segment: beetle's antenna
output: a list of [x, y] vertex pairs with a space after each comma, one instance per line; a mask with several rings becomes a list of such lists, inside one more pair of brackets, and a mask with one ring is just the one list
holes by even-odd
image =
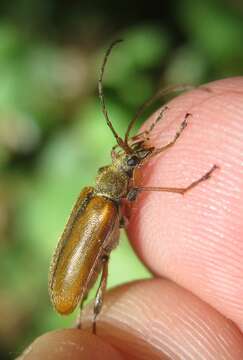
[[126, 142], [121, 138], [120, 137], [115, 130], [109, 118], [108, 112], [106, 106], [104, 98], [103, 85], [102, 83], [103, 79], [104, 72], [107, 61], [113, 47], [117, 44], [123, 40], [120, 39], [118, 40], [113, 41], [107, 50], [104, 57], [103, 62], [101, 66], [100, 74], [98, 82], [98, 91], [102, 109], [102, 111], [105, 117], [108, 126], [111, 130], [119, 146], [127, 153], [132, 153], [133, 151], [132, 150]]
[[143, 103], [141, 107], [139, 108], [130, 122], [127, 129], [124, 141], [127, 145], [130, 132], [133, 126], [138, 119], [144, 112], [147, 108], [151, 106], [154, 102], [158, 100], [164, 96], [171, 93], [179, 91], [192, 90], [193, 86], [185, 84], [182, 84], [178, 85], [174, 85], [161, 89], [158, 90], [153, 96]]

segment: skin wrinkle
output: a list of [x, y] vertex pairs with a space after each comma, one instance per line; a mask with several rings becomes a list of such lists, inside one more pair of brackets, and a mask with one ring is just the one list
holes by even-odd
[[[185, 353], [186, 356], [191, 358], [191, 352], [186, 351], [183, 347], [185, 344], [190, 345], [193, 349], [193, 346], [191, 342], [192, 339], [188, 338], [183, 335], [183, 332], [179, 332], [179, 336], [184, 339], [183, 346], [181, 343], [180, 346], [179, 346], [178, 342], [176, 347], [175, 345], [176, 343], [176, 339], [175, 341], [174, 338], [176, 338], [176, 333], [178, 332], [176, 328], [174, 328], [174, 333], [173, 337], [169, 338], [168, 337], [169, 341], [173, 347], [179, 349], [181, 354]], [[168, 327], [164, 326], [159, 326], [161, 327], [157, 329], [158, 334], [162, 335], [161, 334], [161, 331], [164, 327], [164, 334], [170, 330]], [[166, 321], [171, 320], [167, 318]], [[189, 332], [187, 335], [191, 336], [190, 335]], [[179, 321], [182, 319], [178, 318]], [[161, 344], [163, 344], [162, 342]], [[172, 340], [173, 339], [173, 342]], [[187, 347], [186, 348], [187, 350]]]
[[[183, 333], [182, 331], [181, 337], [185, 339], [184, 340], [185, 343], [189, 348], [192, 355], [192, 359], [196, 358], [195, 357], [195, 355], [198, 359], [202, 358], [201, 359], [205, 358], [208, 359], [214, 359], [214, 355], [213, 355], [214, 351], [213, 349], [207, 348], [206, 349], [205, 345], [207, 346], [210, 344], [205, 342], [205, 338], [204, 341], [204, 343], [202, 345], [195, 337], [196, 334], [193, 335], [192, 332], [187, 331], [190, 329], [184, 329], [185, 332]], [[190, 324], [186, 323], [187, 326]], [[211, 349], [213, 352], [213, 353], [211, 353]], [[194, 343], [195, 341], [195, 345]]]
[[181, 353], [182, 351], [181, 345], [177, 342], [175, 338], [169, 335], [171, 325], [164, 313], [163, 315], [163, 321], [159, 320], [157, 321], [155, 317], [152, 321], [150, 319], [150, 331], [148, 331], [148, 338], [150, 342], [150, 343], [157, 347], [161, 353], [161, 349], [167, 348], [166, 349], [172, 354], [176, 354], [180, 350]]
[[[198, 325], [196, 322], [196, 326], [197, 327], [193, 328], [190, 323], [190, 318], [187, 313], [186, 316], [183, 320], [183, 316], [180, 316], [182, 311], [183, 314], [183, 305], [182, 303], [180, 310], [180, 313], [177, 314], [176, 313], [177, 321], [178, 323], [186, 325], [184, 331], [186, 332], [180, 332], [180, 334], [177, 334], [184, 338], [184, 341], [188, 346], [193, 348], [194, 352], [197, 352], [195, 346], [193, 346], [193, 342], [195, 342], [199, 347], [198, 351], [199, 350], [205, 352], [204, 344], [200, 344], [198, 341], [197, 337], [194, 336], [199, 334], [201, 338], [200, 330], [199, 332], [197, 329]], [[214, 349], [210, 347], [211, 343], [207, 343], [208, 349], [206, 352], [207, 354], [207, 359], [211, 358], [209, 350], [213, 351], [214, 353]], [[188, 309], [184, 308], [185, 312], [186, 314], [188, 310]], [[186, 334], [188, 336], [184, 336], [184, 335], [182, 335], [186, 333]], [[205, 336], [204, 343], [207, 338]]]
[[[212, 196], [211, 198], [209, 195], [208, 203], [206, 206], [203, 202], [205, 198], [205, 196], [201, 197], [198, 197], [197, 202], [198, 207], [195, 209], [199, 214], [200, 210], [199, 206], [204, 208], [208, 210], [209, 214], [215, 216], [214, 220], [218, 218], [220, 219], [222, 215], [226, 213], [227, 215], [232, 213], [232, 209], [231, 206], [232, 200], [238, 200], [238, 197], [236, 198], [230, 194], [229, 194], [223, 199], [217, 199], [218, 196], [222, 197], [221, 196], [221, 191], [222, 190], [218, 189], [219, 190], [216, 195], [217, 197]], [[187, 206], [192, 208], [192, 204], [187, 204], [189, 205]], [[232, 208], [235, 212], [236, 215], [235, 207]]]
[[[222, 265], [219, 258], [217, 263], [211, 259], [210, 263], [211, 267], [207, 267], [208, 277], [208, 284], [210, 287], [210, 283], [218, 283], [218, 277], [222, 277], [222, 275], [225, 271], [227, 273], [225, 270], [225, 266], [226, 267], [230, 268], [230, 266], [226, 265], [222, 268]], [[225, 280], [226, 282], [223, 289], [222, 285], [221, 285], [220, 290], [221, 296], [225, 287], [227, 289], [229, 288], [229, 284], [235, 284], [236, 276], [232, 277], [231, 281], [226, 278]], [[242, 304], [240, 298], [238, 306], [242, 307]], [[196, 259], [191, 258], [195, 261], [195, 265], [197, 263], [197, 259], [195, 258]], [[241, 279], [241, 274], [237, 275], [238, 278]], [[197, 247], [198, 252], [200, 252], [200, 247]], [[186, 252], [185, 254], [184, 252], [184, 259], [187, 255]], [[225, 299], [227, 299], [226, 294], [227, 296], [227, 291], [225, 294]], [[189, 264], [191, 265], [189, 266], [193, 268], [193, 264]], [[215, 276], [210, 276], [213, 274]], [[193, 242], [196, 243], [196, 241]], [[205, 268], [204, 271], [206, 270]]]
[[[232, 348], [234, 345], [234, 338], [230, 328], [230, 324], [227, 322], [222, 329], [222, 334], [220, 334], [218, 335], [223, 343], [225, 344], [225, 347]], [[213, 324], [211, 319], [209, 319], [209, 321], [215, 328], [215, 325]], [[238, 354], [240, 354], [240, 350], [238, 350]], [[239, 332], [239, 338], [241, 334]], [[242, 341], [241, 340], [241, 339], [238, 340]], [[224, 337], [223, 335], [224, 333]], [[228, 345], [227, 343], [228, 341]]]
[[162, 326], [158, 324], [158, 325], [159, 326], [154, 328], [155, 331], [154, 336], [154, 342], [159, 344], [156, 346], [160, 349], [162, 348], [164, 353], [164, 348], [165, 350], [167, 355], [170, 356], [170, 359], [180, 359], [183, 353], [189, 357], [192, 355], [191, 354], [187, 352], [179, 342], [168, 334], [167, 336], [167, 330], [168, 330], [163, 324]]
[[196, 326], [200, 328], [201, 332], [204, 332], [206, 337], [208, 337], [210, 332], [214, 337], [214, 332], [207, 323], [210, 322], [210, 317], [203, 318], [201, 319], [199, 315], [198, 317], [198, 313], [200, 313], [200, 309], [196, 306], [195, 305], [192, 312], [191, 308], [184, 304], [181, 304], [181, 312], [183, 312], [187, 314], [187, 320], [188, 320], [194, 324]]
[[[146, 341], [154, 347], [161, 353], [161, 348], [163, 348], [163, 353], [168, 356], [171, 355], [169, 356], [175, 355], [175, 349], [178, 349], [177, 352], [180, 348], [176, 342], [170, 337], [166, 335], [168, 328], [163, 325], [160, 324], [159, 333], [158, 331], [156, 332], [155, 321], [150, 322], [152, 321], [151, 320], [148, 316], [147, 320], [148, 328], [147, 326], [147, 331], [148, 335], [146, 339]], [[163, 335], [166, 340], [166, 342], [162, 340], [161, 335], [162, 337]], [[164, 327], [164, 331], [162, 333], [161, 331]], [[159, 337], [156, 335], [160, 335]]]
[[[230, 262], [225, 262], [223, 269], [220, 256], [225, 252], [225, 247], [223, 250], [219, 247], [218, 249], [218, 244], [214, 244], [217, 246], [215, 247], [213, 246], [214, 242], [214, 236], [212, 236], [212, 240], [210, 244], [206, 247], [207, 252], [205, 256], [205, 260], [210, 259], [210, 264], [214, 263], [216, 264], [218, 263], [221, 267], [222, 271], [229, 270], [229, 269], [234, 270], [235, 275], [241, 274], [242, 270], [242, 265], [238, 260], [234, 258], [236, 256], [240, 254], [232, 251], [235, 249], [231, 250], [228, 246], [228, 257], [230, 260]], [[193, 251], [196, 253], [200, 253], [200, 250], [205, 248], [205, 246], [199, 240], [195, 246], [194, 242], [195, 238], [190, 240], [190, 242], [193, 247]], [[202, 235], [198, 234], [197, 238], [202, 238]], [[210, 236], [207, 236], [207, 239], [210, 240]], [[183, 254], [186, 255], [186, 253]], [[216, 252], [214, 251], [217, 250]], [[241, 275], [240, 278], [242, 277]]]
[[[123, 342], [124, 341], [125, 341], [125, 350], [126, 348], [126, 351], [128, 346], [130, 350], [133, 349], [133, 351], [129, 351], [135, 354], [138, 352], [142, 354], [144, 351], [149, 352], [146, 350], [150, 344], [149, 342], [144, 339], [142, 335], [146, 333], [146, 328], [144, 332], [140, 334], [140, 337], [136, 337], [136, 342], [134, 342], [132, 337], [129, 337], [129, 341], [128, 342], [124, 340], [123, 340], [123, 336], [119, 336], [119, 341]], [[134, 319], [129, 317], [128, 321], [124, 322], [120, 320], [124, 314], [125, 316], [126, 318], [126, 312], [125, 314], [123, 312], [121, 313], [118, 312], [117, 315], [120, 315], [118, 322], [119, 324], [123, 326], [120, 326], [121, 329], [128, 330], [127, 326], [123, 325], [128, 325], [130, 329], [131, 333], [131, 335], [137, 334], [137, 329], [134, 333], [134, 328], [129, 326], [129, 322]], [[115, 342], [114, 343], [114, 347], [116, 345], [116, 338], [115, 341], [112, 341], [112, 335], [110, 335], [111, 337], [111, 342]], [[146, 354], [145, 357], [142, 357], [138, 356], [139, 360], [140, 359], [142, 358], [147, 359]], [[156, 352], [154, 352], [154, 355], [156, 355]], [[161, 353], [161, 350], [158, 352]], [[117, 316], [115, 317], [117, 320]], [[102, 336], [104, 335], [102, 332]], [[156, 358], [157, 360], [157, 355]]]
[[161, 352], [161, 348], [162, 348], [164, 353], [164, 348], [168, 349], [166, 354], [172, 358], [173, 359], [179, 359], [183, 356], [186, 356], [186, 359], [191, 359], [191, 354], [184, 348], [182, 344], [178, 343], [178, 341], [169, 335], [166, 335], [166, 331], [168, 331], [168, 330], [165, 326], [160, 324], [160, 327], [154, 329], [158, 331], [154, 334], [153, 341], [159, 340], [158, 341], [158, 348]]
[[[211, 258], [210, 262], [210, 266], [208, 270], [208, 274], [212, 276], [211, 271], [212, 273], [220, 275], [217, 277], [222, 277], [222, 275], [227, 275], [227, 272], [230, 270], [234, 270], [234, 265], [230, 264], [225, 265], [225, 268], [223, 269], [219, 258], [214, 260], [214, 259]], [[240, 272], [237, 273], [232, 275], [232, 281], [234, 282], [237, 278], [241, 279], [241, 277]], [[210, 276], [208, 276], [208, 281], [210, 281]], [[187, 254], [185, 251], [185, 256], [186, 258]], [[212, 279], [216, 277], [214, 275], [214, 277]], [[213, 254], [213, 252], [210, 253]], [[195, 262], [196, 264], [196, 259]], [[186, 261], [185, 262], [186, 264]]]
[[[227, 272], [228, 271], [226, 271], [222, 269], [222, 265], [220, 262], [216, 263], [211, 260], [210, 262], [210, 266], [207, 270], [208, 276], [207, 275], [208, 280], [207, 285], [212, 289], [211, 293], [216, 292], [222, 299], [223, 297], [223, 302], [228, 302], [231, 306], [234, 305], [234, 309], [239, 313], [239, 309], [242, 314], [242, 306], [241, 297], [242, 296], [238, 296], [238, 301], [235, 300], [235, 295], [237, 295], [237, 289], [237, 285], [235, 285], [237, 278], [234, 274], [234, 276], [229, 276]], [[214, 289], [214, 285], [218, 284], [218, 279], [222, 277], [222, 275], [227, 275], [224, 279], [224, 283], [217, 289], [219, 290], [212, 290]], [[235, 294], [230, 294], [232, 293], [228, 291], [233, 287], [235, 288]], [[220, 311], [222, 301], [218, 300], [218, 307]], [[239, 295], [243, 292], [240, 286], [238, 286], [238, 290], [241, 291]], [[238, 279], [242, 279], [240, 275], [238, 275]], [[217, 299], [216, 295], [214, 299]]]
[[[158, 314], [158, 301], [156, 309], [156, 296], [155, 294], [150, 297], [147, 305], [146, 305], [139, 301], [139, 307], [133, 314], [137, 311], [142, 315], [141, 320], [146, 324], [147, 320], [151, 321], [151, 317], [155, 319], [150, 327], [146, 326], [143, 336], [145, 336], [146, 340], [153, 344], [158, 342], [157, 347], [160, 343], [163, 350], [163, 339], [161, 339], [161, 334], [168, 334], [169, 344], [166, 342], [167, 348], [171, 343], [171, 349], [176, 349], [180, 352], [180, 345], [182, 347], [180, 355], [185, 353], [183, 346], [179, 344], [175, 348], [174, 342], [177, 337], [177, 332], [180, 339], [183, 337], [181, 333], [189, 335], [183, 340], [183, 344], [187, 344], [187, 348], [185, 356], [180, 358], [191, 359], [195, 359], [195, 356], [191, 358], [192, 351], [192, 347], [196, 346], [198, 339], [197, 333], [200, 332], [200, 328], [193, 332], [193, 328], [183, 332], [180, 325], [184, 324], [184, 329], [188, 329], [192, 318], [195, 322], [195, 327], [198, 322], [198, 313], [200, 318], [200, 314], [203, 310], [206, 304], [200, 305], [199, 307], [194, 304], [193, 311], [195, 310], [196, 314], [193, 313], [190, 307], [184, 306], [183, 296], [180, 300], [176, 298], [177, 307], [179, 310], [179, 314], [175, 310], [172, 314], [166, 310], [168, 305], [170, 307], [175, 301], [172, 294], [164, 289], [163, 294], [163, 305]], [[127, 301], [124, 302], [124, 313], [121, 313], [118, 318], [124, 320], [128, 323], [133, 323], [133, 320], [129, 321], [131, 314], [127, 314], [125, 307], [129, 308], [133, 307], [132, 303], [135, 302], [136, 306], [138, 305], [137, 299], [147, 299], [142, 296], [144, 292], [147, 293], [145, 285], [142, 291], [135, 292], [136, 296], [132, 297], [132, 302], [129, 294], [129, 303], [127, 306]], [[200, 343], [202, 347], [199, 354], [204, 354], [204, 356], [196, 357], [198, 359], [212, 359], [207, 355], [207, 351], [211, 351], [207, 339]], [[220, 348], [221, 353], [225, 355], [225, 359], [231, 359], [231, 355], [227, 356], [227, 349], [217, 341], [216, 349]], [[160, 314], [158, 322], [161, 321], [161, 326], [155, 331], [157, 327], [156, 322], [156, 315]], [[210, 318], [206, 317], [206, 319], [201, 320], [200, 327], [201, 327], [202, 320], [205, 328], [205, 320], [208, 324]], [[171, 285], [166, 280], [166, 288], [170, 289]], [[213, 336], [215, 330], [212, 329], [208, 336], [211, 340], [211, 331]], [[148, 318], [147, 310], [150, 309], [150, 318]], [[171, 331], [173, 334], [173, 341], [171, 341]], [[199, 300], [194, 297], [196, 304]], [[223, 331], [225, 335], [224, 327], [220, 327]], [[151, 334], [149, 337], [145, 335], [147, 333]], [[185, 290], [180, 289], [185, 295]], [[135, 289], [137, 289], [137, 285], [135, 283]], [[180, 324], [179, 329], [176, 324]], [[211, 357], [215, 360], [215, 355]], [[215, 312], [212, 308], [211, 313]], [[155, 279], [153, 283], [158, 282]], [[144, 315], [147, 319], [145, 322]], [[138, 283], [138, 287], [142, 284]], [[207, 326], [211, 327], [211, 323]], [[211, 343], [215, 344], [215, 340]], [[173, 325], [173, 331], [172, 329], [171, 325]], [[204, 352], [204, 346], [206, 350]], [[218, 333], [216, 330], [217, 335], [218, 337]], [[201, 336], [203, 337], [202, 331]], [[196, 347], [194, 353], [195, 355]]]
[[[142, 335], [147, 332], [146, 330], [148, 329], [148, 325], [150, 325], [149, 316], [148, 319], [147, 324], [145, 324], [143, 328], [140, 325], [137, 316], [134, 317], [131, 313], [129, 316], [129, 320], [126, 315], [126, 312], [127, 314], [126, 308], [132, 306], [137, 312], [137, 313], [141, 312], [141, 308], [143, 314], [146, 313], [146, 304], [143, 302], [140, 303], [138, 300], [142, 297], [142, 293], [140, 294], [139, 292], [138, 296], [130, 296], [128, 300], [126, 300], [126, 302], [123, 307], [121, 306], [120, 305], [118, 309], [116, 309], [115, 318], [119, 320], [120, 322], [122, 318], [122, 324], [125, 325], [129, 325], [129, 323], [133, 323], [132, 324], [136, 323], [137, 325], [135, 329], [140, 329], [139, 333], [142, 339]], [[144, 342], [144, 340], [141, 341]], [[109, 313], [108, 316], [109, 318]], [[137, 330], [136, 331], [137, 334]]]
[[[187, 312], [187, 319], [186, 317], [187, 322], [183, 320], [183, 317], [181, 320], [183, 323], [184, 321], [187, 326], [190, 322], [192, 333], [193, 331], [199, 336], [195, 337], [195, 341], [197, 341], [197, 338], [201, 338], [204, 341], [206, 338], [208, 350], [209, 348], [213, 353], [214, 349], [212, 346], [212, 342], [214, 345], [216, 341], [221, 348], [222, 346], [222, 341], [219, 341], [219, 336], [215, 336], [215, 333], [211, 327], [207, 325], [206, 321], [204, 319], [200, 319], [198, 316], [196, 317], [197, 314], [193, 314], [188, 307], [184, 310]], [[229, 351], [223, 345], [224, 352], [229, 355]], [[207, 321], [208, 323], [209, 319], [207, 316]]]
[[[219, 274], [221, 278], [223, 274], [225, 277], [228, 273], [229, 274], [233, 281], [237, 280], [237, 278], [240, 279], [242, 279], [242, 274], [241, 276], [242, 270], [238, 261], [233, 261], [232, 257], [230, 260], [230, 263], [225, 263], [223, 268], [219, 256], [216, 259], [215, 255], [214, 257], [210, 257], [210, 265], [214, 265], [213, 270], [217, 270], [219, 271], [218, 274]], [[212, 251], [207, 253], [209, 254], [207, 255], [214, 255], [214, 252]], [[237, 284], [234, 285], [237, 286]], [[230, 269], [230, 273], [229, 271]]]
[[[151, 333], [151, 337], [145, 339], [147, 340], [149, 344], [154, 345], [154, 333], [150, 332], [148, 331], [148, 327], [145, 326], [143, 332], [142, 330], [140, 335], [145, 333], [148, 332], [149, 334]], [[140, 296], [137, 296], [133, 301], [133, 309], [135, 303], [135, 309], [136, 307], [138, 308], [139, 313], [142, 309], [142, 313], [144, 314], [145, 303], [139, 303], [140, 307], [138, 307], [137, 307], [138, 301], [136, 300], [140, 298]], [[179, 347], [174, 340], [172, 342], [172, 339], [167, 337], [167, 340], [171, 343], [171, 347], [173, 346], [174, 349], [177, 348], [179, 349], [181, 353], [185, 352], [182, 347]], [[126, 311], [119, 313], [118, 319], [124, 319], [124, 314], [126, 317]], [[133, 322], [134, 321], [134, 317], [130, 315], [129, 322]], [[164, 335], [169, 330], [167, 329], [169, 328], [165, 327]], [[130, 305], [131, 301], [130, 301], [125, 305]], [[150, 320], [148, 317], [148, 324], [150, 324]], [[158, 348], [161, 352], [161, 348], [162, 347]], [[185, 353], [189, 356], [191, 354]], [[153, 307], [150, 307], [151, 311]], [[170, 322], [170, 319], [166, 319], [169, 320]]]
[[[208, 333], [202, 331], [202, 326], [199, 327], [199, 324], [200, 320], [197, 316], [197, 314], [192, 314], [188, 308], [182, 304], [181, 309], [180, 307], [180, 312], [178, 315], [178, 319], [182, 324], [186, 325], [185, 327], [186, 331], [192, 336], [190, 337], [197, 343], [201, 337], [203, 340], [202, 344], [198, 343], [199, 349], [200, 351], [200, 347], [201, 345], [203, 351], [204, 346], [206, 345], [209, 351], [210, 350], [213, 354], [214, 350], [215, 349], [211, 346], [213, 342], [210, 342], [211, 338], [209, 338], [210, 334], [214, 337], [214, 335], [210, 330], [210, 328], [207, 329]], [[181, 313], [183, 314], [183, 311], [187, 313], [186, 317], [183, 320], [183, 315], [181, 317]], [[207, 355], [207, 359], [211, 357], [209, 353]], [[204, 328], [205, 326], [205, 321], [203, 324]], [[190, 338], [187, 341], [191, 342]], [[193, 318], [195, 318], [195, 321], [193, 321]], [[217, 340], [216, 336], [214, 340]]]
[[[112, 319], [114, 319], [122, 324], [126, 326], [129, 326], [129, 322], [133, 322], [131, 323], [136, 324], [136, 332], [141, 335], [142, 334], [143, 334], [146, 329], [146, 325], [143, 325], [141, 322], [140, 318], [138, 318], [132, 314], [130, 316], [129, 321], [128, 323], [127, 320], [126, 316], [123, 316], [127, 313], [126, 312], [127, 305], [129, 308], [130, 302], [132, 305], [134, 310], [140, 311], [139, 305], [137, 301], [132, 301], [131, 299], [125, 303], [123, 306], [119, 306], [116, 310], [116, 313], [114, 314]], [[109, 319], [109, 314], [108, 317]], [[118, 320], [121, 319], [123, 320]]]
[[[218, 339], [219, 337], [222, 344], [223, 342], [225, 350], [230, 354], [229, 348], [230, 350], [233, 346], [234, 348], [234, 338], [230, 327], [230, 323], [229, 322], [225, 322], [227, 323], [223, 325], [221, 329], [221, 332], [217, 333]], [[214, 332], [218, 332], [217, 331], [216, 327], [212, 320], [209, 316], [207, 316], [208, 322], [208, 323], [210, 326], [214, 331]], [[242, 341], [240, 332], [238, 332], [238, 337], [240, 342]], [[227, 342], [226, 341], [227, 338]], [[228, 342], [228, 344], [226, 343]], [[229, 341], [230, 340], [232, 341]], [[239, 352], [240, 354], [240, 351]]]
[[[225, 156], [224, 153], [228, 153], [226, 158], [223, 160], [229, 160], [228, 163], [224, 161], [224, 165], [229, 165], [232, 169], [232, 165], [235, 163], [238, 167], [238, 163], [239, 159], [234, 156], [238, 154], [239, 150], [237, 151], [235, 147], [236, 147], [237, 143], [235, 144], [234, 142], [234, 146], [230, 144], [224, 143], [224, 149], [216, 148], [214, 152], [212, 153], [211, 154], [211, 149], [205, 149], [203, 155], [208, 155], [207, 165], [208, 167], [208, 163], [215, 161], [215, 158]], [[195, 149], [195, 145], [188, 143], [188, 144], [184, 146], [182, 150], [180, 151], [180, 155], [183, 156], [183, 152], [185, 154], [192, 152], [195, 158], [195, 160], [200, 160], [202, 161], [201, 149]], [[233, 176], [236, 174], [230, 174], [228, 171], [228, 176]], [[201, 137], [205, 137], [205, 136], [202, 131]], [[240, 141], [236, 140], [238, 141], [238, 145], [240, 145]], [[191, 166], [191, 170], [195, 170], [192, 168]], [[206, 167], [206, 162], [205, 165]], [[240, 166], [239, 169], [240, 171]], [[225, 172], [225, 167], [224, 170]]]
[[230, 359], [231, 357], [230, 352], [228, 350], [227, 344], [225, 340], [226, 339], [223, 339], [219, 334], [218, 338], [220, 342], [222, 348], [225, 353], [225, 355], [224, 359]]
[[[210, 352], [213, 353], [215, 352], [215, 347], [214, 349], [215, 342], [214, 345], [212, 339], [213, 337], [214, 341], [218, 343], [223, 350], [221, 343], [216, 340], [218, 340], [210, 330], [208, 327], [208, 334], [202, 326], [199, 326], [199, 321], [198, 317], [196, 320], [198, 321], [191, 321], [194, 319], [190, 318], [186, 319], [188, 320], [187, 322], [182, 319], [182, 321], [186, 323], [185, 324], [187, 327], [188, 325], [192, 328], [190, 330], [195, 332], [194, 336], [195, 338], [195, 342], [200, 345], [201, 345], [201, 349], [206, 350], [207, 348], [207, 354], [208, 352], [207, 359], [210, 355]], [[211, 336], [212, 334], [212, 338], [208, 338], [210, 333]]]
[[[204, 254], [197, 250], [208, 249], [212, 249], [213, 251], [213, 255], [216, 256], [224, 254], [226, 248], [227, 250], [228, 248], [227, 255], [232, 254], [237, 256], [240, 252], [241, 254], [241, 248], [238, 249], [238, 253], [237, 251], [234, 246], [235, 245], [227, 244], [223, 249], [221, 246], [222, 239], [226, 238], [225, 237], [224, 234], [220, 233], [221, 227], [219, 226], [218, 228], [209, 230], [207, 228], [205, 231], [201, 230], [194, 234], [192, 235], [194, 236], [189, 239], [188, 239], [186, 244], [189, 243], [190, 245], [190, 250], [191, 250], [195, 253], [201, 254], [201, 256], [204, 256]], [[190, 232], [190, 228], [184, 227], [181, 231], [182, 237], [180, 238], [188, 238], [189, 232]], [[207, 245], [200, 239], [206, 238], [210, 240]], [[231, 233], [225, 233], [228, 237]], [[238, 259], [237, 264], [241, 264]], [[217, 250], [217, 252], [214, 251]]]
[[[194, 317], [196, 320], [194, 325], [196, 330], [198, 326], [201, 321], [205, 327], [206, 323], [205, 319], [201, 319], [195, 316], [196, 315], [198, 315], [192, 313], [190, 308], [186, 307], [182, 303], [182, 307], [184, 306], [185, 308], [185, 312], [187, 312], [187, 315], [186, 320], [190, 319], [188, 320], [192, 321]], [[218, 334], [216, 338], [215, 333], [215, 331], [213, 331], [213, 328], [210, 332], [210, 327], [208, 326], [207, 328], [208, 332], [208, 336], [207, 334], [206, 338], [210, 336], [210, 338], [208, 339], [214, 338], [214, 342], [218, 340]], [[207, 322], [211, 322], [210, 317], [208, 317], [206, 318]], [[197, 310], [197, 307], [194, 307], [194, 310]]]
[[[242, 141], [240, 139], [236, 139], [234, 135], [234, 147], [232, 144], [232, 140], [233, 136], [232, 135], [232, 130], [231, 133], [231, 137], [228, 136], [230, 135], [226, 133], [227, 130], [221, 126], [221, 127], [217, 128], [227, 136], [225, 137], [224, 135], [224, 146], [221, 151], [220, 147], [219, 149], [218, 147], [217, 152], [221, 152], [218, 154], [222, 155], [223, 152], [227, 154], [227, 156], [230, 156], [230, 159], [234, 158], [231, 153], [231, 152], [232, 151], [234, 156], [234, 152], [237, 153], [237, 151], [235, 145], [241, 145]], [[200, 154], [200, 150], [194, 147], [196, 145], [191, 142], [189, 140], [183, 147], [183, 152], [186, 153], [192, 150], [194, 154]], [[199, 136], [197, 137], [204, 139], [206, 133], [208, 138], [210, 134], [214, 134], [215, 133], [215, 129], [206, 129], [202, 128]], [[208, 153], [210, 155], [211, 150], [206, 149], [205, 148], [204, 153]], [[215, 150], [213, 156], [215, 159]], [[231, 151], [226, 151], [227, 150], [231, 150]], [[187, 125], [190, 126], [191, 124]], [[185, 134], [184, 132], [183, 137]], [[227, 139], [228, 143], [226, 141]]]

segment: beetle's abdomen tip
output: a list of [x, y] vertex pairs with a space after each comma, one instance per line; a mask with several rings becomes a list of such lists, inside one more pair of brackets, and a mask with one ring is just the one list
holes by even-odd
[[77, 299], [70, 298], [59, 295], [54, 294], [53, 296], [53, 293], [51, 298], [54, 309], [61, 315], [67, 315], [73, 312], [75, 309], [77, 305], [78, 301]]

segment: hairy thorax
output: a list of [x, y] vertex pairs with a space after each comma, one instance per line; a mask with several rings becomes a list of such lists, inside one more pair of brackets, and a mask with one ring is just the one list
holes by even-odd
[[107, 197], [113, 200], [118, 201], [127, 194], [128, 189], [129, 177], [125, 172], [118, 170], [116, 166], [112, 164], [112, 165], [107, 166], [100, 168], [98, 174], [96, 178], [96, 182], [95, 191], [96, 193]]

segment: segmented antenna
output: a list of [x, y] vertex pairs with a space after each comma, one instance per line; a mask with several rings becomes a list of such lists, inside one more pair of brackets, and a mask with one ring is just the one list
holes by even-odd
[[127, 153], [132, 153], [132, 150], [126, 142], [118, 135], [113, 126], [109, 118], [108, 112], [106, 106], [104, 98], [103, 86], [102, 82], [105, 68], [108, 58], [114, 46], [122, 41], [124, 41], [120, 39], [118, 39], [111, 43], [105, 54], [102, 65], [100, 70], [100, 74], [98, 82], [98, 91], [102, 109], [102, 111], [106, 120], [108, 126], [111, 130], [119, 146]]

